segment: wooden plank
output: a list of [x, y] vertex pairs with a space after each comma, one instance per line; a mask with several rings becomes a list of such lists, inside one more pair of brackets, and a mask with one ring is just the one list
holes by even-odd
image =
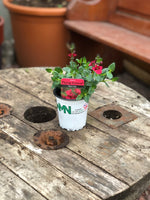
[[44, 66], [42, 69], [42, 67], [40, 68], [36, 68], [36, 70], [33, 69], [35, 68], [29, 68], [5, 70], [1, 70], [0, 75], [1, 78], [3, 78], [9, 82], [21, 88], [27, 92], [31, 93], [33, 95], [37, 98], [37, 97], [44, 101], [48, 102], [46, 103], [51, 103], [51, 101], [55, 101], [55, 96], [54, 98], [53, 92], [51, 88], [51, 75], [46, 72]]
[[150, 52], [150, 41], [149, 37], [144, 36], [121, 27], [105, 22], [94, 22], [80, 21], [76, 21], [66, 20], [65, 22], [65, 26], [72, 31], [76, 32], [82, 35], [100, 43], [103, 43], [122, 52], [130, 55], [138, 59], [145, 61], [146, 63], [150, 63], [150, 56], [149, 58]]
[[[116, 137], [119, 137], [122, 141], [123, 136], [126, 136], [126, 142], [130, 141], [130, 145], [136, 146], [138, 145], [138, 148], [145, 152], [148, 147], [149, 143], [145, 142], [146, 140], [149, 141], [147, 138], [149, 135], [148, 117], [150, 117], [150, 109], [149, 102], [135, 91], [130, 88], [127, 87], [120, 83], [115, 82], [117, 83], [110, 84], [110, 86], [111, 90], [108, 90], [108, 89], [103, 83], [99, 84], [99, 85], [96, 91], [92, 96], [90, 99], [89, 110], [89, 112], [97, 108], [110, 103], [114, 102], [128, 110], [133, 113], [138, 114], [138, 119], [125, 125], [127, 130], [131, 130], [129, 131], [133, 133], [129, 135], [128, 133], [129, 132], [124, 130], [124, 126], [119, 128], [121, 132], [115, 131], [117, 132]], [[45, 91], [45, 86], [41, 87], [35, 91], [32, 90], [32, 86], [25, 84], [24, 83], [25, 79], [29, 83], [28, 77], [22, 75], [22, 79], [18, 78], [22, 73], [23, 75], [23, 69], [19, 69], [17, 74], [15, 69], [14, 73], [16, 77], [13, 76], [12, 72], [10, 78], [6, 69], [3, 74], [4, 78], [7, 73], [9, 81], [11, 77], [11, 83], [15, 84], [15, 79], [16, 79], [19, 86], [26, 90], [34, 95], [39, 95], [39, 98], [50, 101], [49, 100], [50, 96], [49, 92]], [[39, 80], [39, 78], [42, 74], [42, 77], [47, 76], [47, 74], [43, 69], [42, 71], [33, 69], [29, 69], [29, 70], [32, 75], [32, 77], [34, 73], [36, 78], [37, 75], [37, 79], [33, 77], [35, 81], [35, 86], [37, 83], [36, 79]], [[109, 133], [113, 133], [114, 137], [116, 135], [115, 134], [113, 130], [107, 128], [108, 127], [103, 124], [102, 123], [101, 129], [103, 130], [103, 127], [106, 127], [104, 130], [108, 131]], [[136, 136], [142, 137], [141, 134], [142, 135], [148, 136], [145, 138], [143, 137], [143, 139], [139, 139], [138, 143], [137, 144], [137, 139], [132, 139], [133, 136], [139, 138]], [[88, 122], [92, 125], [94, 124], [92, 123], [96, 123], [96, 119]], [[49, 123], [44, 123], [46, 128], [50, 127]], [[50, 102], [55, 106], [56, 106], [55, 100]], [[142, 115], [141, 114], [141, 113], [147, 116], [146, 118]], [[17, 117], [22, 118], [21, 114]], [[49, 81], [50, 77], [48, 77], [47, 81]], [[97, 122], [97, 124], [101, 124], [100, 122]], [[19, 102], [17, 102], [17, 105], [19, 105]], [[124, 134], [118, 134], [121, 133], [124, 132]], [[143, 144], [147, 145], [143, 147]], [[44, 79], [46, 82], [46, 77]], [[42, 91], [42, 96], [41, 93], [41, 89]], [[110, 94], [113, 93], [113, 96]], [[111, 99], [109, 98], [111, 95]], [[140, 125], [139, 127], [138, 125], [139, 123]], [[99, 127], [98, 125], [95, 127]], [[22, 94], [19, 95], [22, 96]]]
[[119, 0], [118, 3], [118, 7], [123, 8], [127, 10], [132, 10], [130, 11], [138, 12], [138, 13], [150, 16], [150, 1], [148, 0], [141, 0], [143, 1], [139, 0]]
[[138, 33], [142, 34], [146, 36], [150, 36], [150, 20], [142, 18], [141, 17], [132, 15], [127, 13], [121, 12], [116, 12], [109, 17], [109, 21], [112, 23], [128, 29]]
[[[101, 127], [101, 130], [105, 132], [109, 132], [110, 135], [119, 139], [125, 143], [129, 145], [134, 147], [136, 149], [149, 157], [150, 156], [149, 147], [150, 149], [150, 144], [149, 131], [150, 129], [148, 125], [145, 128], [146, 123], [148, 123], [150, 122], [149, 118], [145, 119], [144, 117], [143, 120], [139, 119], [138, 119], [134, 121], [117, 128], [118, 129], [113, 130], [103, 123], [97, 120], [96, 120], [92, 117], [88, 116], [88, 118], [87, 122], [97, 128]], [[139, 123], [141, 123], [140, 127], [139, 124]], [[142, 133], [143, 135], [140, 134]]]
[[[24, 114], [26, 110], [32, 107], [39, 106], [45, 106], [49, 108], [54, 109], [54, 107], [47, 103], [50, 103], [50, 100], [46, 103], [42, 101], [35, 97], [28, 94], [24, 91], [19, 89], [12, 85], [7, 83], [1, 79], [0, 82], [0, 94], [1, 94], [0, 98], [0, 102], [3, 103], [9, 104], [13, 109], [13, 115], [24, 121], [28, 124], [32, 126], [33, 123], [25, 119]], [[47, 129], [53, 127], [58, 127], [58, 119], [56, 116], [56, 118], [51, 121], [50, 121], [43, 123], [34, 123], [34, 127], [40, 130]], [[49, 94], [49, 99], [51, 98]], [[32, 85], [31, 83], [31, 87], [32, 89]], [[23, 84], [25, 83], [24, 81]]]
[[[137, 92], [131, 88], [126, 86], [125, 85], [118, 82], [109, 82], [109, 84], [110, 88], [108, 89], [105, 85], [104, 83], [100, 83], [97, 87], [97, 88], [93, 96], [94, 98], [94, 95], [98, 95], [96, 99], [96, 101], [99, 99], [103, 98], [105, 101], [105, 103], [109, 99], [113, 102], [120, 105], [121, 106], [126, 107], [124, 108], [134, 113], [137, 113], [139, 117], [140, 116], [145, 115], [146, 118], [150, 117], [150, 103], [147, 99]], [[98, 107], [98, 105], [94, 106], [97, 107]], [[95, 98], [91, 99], [94, 100], [94, 99]], [[111, 95], [111, 100], [110, 98]]]
[[[90, 99], [89, 111], [91, 111], [100, 106], [114, 102], [125, 107], [130, 110], [134, 112], [136, 111], [139, 115], [143, 114], [147, 116], [148, 118], [150, 115], [149, 102], [141, 95], [132, 89], [118, 82], [114, 82], [114, 83], [109, 82], [110, 87], [110, 91], [104, 83], [100, 83], [97, 88], [95, 92]], [[56, 103], [51, 86], [51, 81], [50, 74], [47, 73], [44, 68], [30, 68], [26, 69], [17, 69], [5, 70], [1, 70], [0, 74], [2, 78], [8, 81], [12, 84], [16, 85], [30, 94], [34, 96], [39, 98], [39, 99], [56, 107]], [[1, 85], [6, 83], [2, 82]], [[7, 101], [7, 98], [4, 99]], [[111, 100], [110, 98], [111, 95]]]
[[56, 168], [60, 170], [79, 183], [94, 193], [105, 198], [106, 198], [114, 194], [114, 195], [119, 193], [125, 190], [129, 187], [128, 186], [107, 173], [102, 170], [99, 168], [94, 166], [90, 163], [81, 157], [78, 155], [80, 155], [80, 151], [75, 153], [72, 152], [67, 149], [66, 148], [55, 151], [47, 151], [43, 150], [36, 146], [33, 142], [33, 138], [32, 138], [35, 132], [35, 130], [17, 119], [13, 117], [11, 117], [11, 119], [7, 117], [0, 121], [0, 126], [1, 130], [5, 131], [7, 134], [20, 143], [38, 155], [46, 160], [52, 165]]
[[[0, 161], [2, 162], [12, 171], [18, 176], [40, 193], [48, 199], [61, 200], [75, 200], [79, 198], [82, 200], [88, 199], [95, 200], [102, 200], [91, 193], [83, 187], [78, 184], [61, 172], [57, 170], [39, 157], [31, 152], [26, 148], [18, 144], [4, 133], [0, 133]], [[20, 180], [15, 183], [19, 191], [22, 189], [20, 182]], [[29, 193], [32, 196], [32, 192], [30, 188]], [[3, 177], [5, 181], [6, 183], [6, 177]], [[24, 189], [24, 193], [28, 189]], [[38, 198], [43, 200], [44, 198]], [[38, 199], [37, 195], [36, 198]]]
[[[130, 142], [128, 143], [133, 146], [138, 146], [138, 148], [145, 152], [149, 145], [150, 144], [144, 141], [150, 141], [146, 139], [148, 138], [139, 139], [138, 144], [136, 139], [131, 140], [133, 136], [139, 138], [136, 136], [143, 137], [140, 135], [144, 135], [148, 137], [149, 137], [149, 121], [148, 116], [149, 118], [150, 116], [150, 109], [149, 102], [135, 91], [130, 88], [127, 87], [120, 83], [115, 82], [117, 83], [110, 84], [110, 86], [111, 90], [108, 90], [108, 89], [103, 83], [99, 84], [99, 85], [96, 91], [92, 96], [90, 99], [89, 110], [89, 112], [97, 108], [110, 103], [114, 102], [119, 105], [122, 106], [129, 111], [138, 114], [138, 119], [132, 122], [128, 123], [126, 129], [133, 133], [129, 135], [128, 133], [129, 132], [124, 130], [124, 126], [119, 128], [120, 132], [116, 134], [116, 137], [118, 137], [122, 140], [123, 136], [127, 136], [126, 142]], [[28, 84], [22, 84], [22, 80], [21, 82], [17, 77], [17, 82], [19, 86], [28, 91], [33, 93], [33, 95], [37, 95], [40, 94], [40, 99], [44, 99], [46, 98], [49, 102], [50, 94], [46, 91], [44, 94], [45, 89], [45, 85], [35, 92], [32, 91], [32, 87], [28, 86], [26, 85]], [[48, 128], [53, 127], [53, 123], [50, 126], [50, 123], [45, 123], [40, 127]], [[39, 76], [41, 75], [40, 71], [36, 71], [35, 69], [30, 69], [30, 73], [34, 71], [35, 71], [35, 74], [39, 74]], [[107, 131], [115, 136], [115, 134], [111, 129], [109, 130], [106, 128]], [[21, 74], [23, 70], [18, 70], [18, 73], [13, 72], [15, 73], [13, 74]], [[92, 125], [97, 122], [93, 119], [91, 124], [91, 120], [89, 123]], [[52, 121], [56, 122], [55, 127], [58, 127], [58, 121], [56, 120]], [[56, 106], [55, 100], [50, 102], [55, 106]], [[24, 77], [22, 76], [23, 81], [26, 77], [27, 82], [29, 82], [26, 76]], [[22, 114], [17, 114], [19, 118], [22, 118]], [[10, 78], [8, 75], [8, 79], [9, 79], [14, 76], [13, 75], [12, 73]], [[43, 76], [48, 74], [43, 71]], [[11, 79], [12, 82], [15, 83], [15, 79]], [[147, 116], [147, 117], [144, 117], [141, 113]], [[105, 127], [102, 123], [101, 130], [104, 126]], [[42, 91], [43, 97], [41, 94], [41, 89], [43, 92]], [[36, 80], [34, 77], [35, 83], [36, 85]], [[5, 73], [8, 74], [6, 69]], [[113, 97], [111, 94], [113, 91]], [[17, 105], [19, 105], [19, 102], [17, 102]], [[118, 134], [121, 133], [124, 132], [124, 134]], [[20, 112], [18, 113], [24, 113], [22, 112], [24, 111]], [[111, 95], [111, 99], [109, 98]], [[143, 148], [143, 144], [145, 144], [144, 146]], [[35, 126], [33, 127], [36, 127], [36, 123]], [[137, 131], [137, 134], [133, 134], [136, 133]], [[22, 94], [19, 95], [22, 96]], [[98, 124], [97, 127], [99, 127]], [[49, 76], [48, 79], [49, 81]], [[98, 121], [97, 124], [99, 123]]]
[[[5, 166], [1, 163], [0, 164], [0, 196], [1, 200], [30, 200], [28, 199], [37, 200], [37, 199], [42, 200], [47, 199], [42, 196], [36, 191], [27, 184], [13, 173]], [[0, 160], [2, 160], [5, 158], [0, 157]], [[6, 143], [2, 144], [5, 145], [5, 144]]]
[[[123, 142], [115, 137], [105, 134], [98, 130], [88, 126], [74, 134], [74, 132], [69, 132], [70, 143], [67, 147], [73, 151], [80, 155], [101, 168], [105, 169], [108, 172], [119, 179], [124, 181], [131, 185], [144, 176], [149, 169], [149, 164], [146, 160], [144, 155], [139, 151], [131, 147], [126, 146]], [[34, 134], [31, 128], [27, 127], [23, 122], [13, 118], [11, 120], [7, 117], [0, 122], [1, 128], [4, 131], [12, 137], [13, 137], [18, 141], [27, 146], [28, 148], [33, 147], [34, 151], [38, 153], [42, 156], [41, 152], [43, 153], [46, 151], [42, 151], [38, 148], [34, 148], [33, 144], [31, 144], [32, 140], [32, 135]], [[64, 154], [58, 157], [55, 153], [56, 158], [60, 159], [59, 165], [62, 165], [62, 158], [64, 161]], [[105, 156], [105, 147], [103, 151], [103, 147], [107, 142], [110, 147], [107, 152]], [[52, 164], [55, 159], [49, 158], [48, 153], [45, 159], [48, 159]], [[66, 168], [66, 160], [63, 167]], [[143, 162], [146, 164], [141, 168]], [[138, 176], [136, 175], [138, 170]], [[90, 146], [90, 151], [88, 150]], [[134, 169], [136, 165], [136, 170]]]
[[117, 1], [118, 0], [98, 0], [92, 1], [84, 0], [74, 0], [69, 2], [67, 9], [67, 19], [74, 20], [81, 20], [96, 21], [103, 21], [108, 19], [108, 17], [109, 13], [114, 11], [116, 7]]

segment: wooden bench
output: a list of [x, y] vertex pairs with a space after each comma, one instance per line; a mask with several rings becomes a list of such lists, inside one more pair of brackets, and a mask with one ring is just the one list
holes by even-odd
[[[146, 79], [150, 82], [149, 74], [150, 72], [150, 10], [150, 1], [148, 0], [98, 0], [72, 0], [68, 7], [67, 19], [65, 22], [65, 26], [72, 32], [87, 38], [98, 43], [103, 44], [116, 50], [123, 53], [123, 57], [124, 65], [127, 65], [131, 71], [135, 71], [140, 77], [142, 72]], [[79, 43], [82, 47], [83, 45], [81, 39]], [[87, 43], [84, 47], [87, 48]], [[83, 52], [85, 50], [82, 48]]]

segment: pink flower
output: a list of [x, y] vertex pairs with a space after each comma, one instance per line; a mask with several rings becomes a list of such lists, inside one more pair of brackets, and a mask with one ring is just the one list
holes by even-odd
[[65, 95], [65, 99], [70, 99], [70, 97], [66, 96]]
[[95, 64], [96, 61], [94, 60], [95, 61], [91, 61], [89, 65], [90, 66], [96, 65]]
[[70, 89], [71, 90], [67, 90], [66, 93], [67, 95], [71, 95], [72, 94], [72, 90]]
[[79, 96], [81, 94], [81, 90], [77, 88], [74, 90]]
[[66, 91], [67, 96], [66, 99], [76, 99], [77, 95], [74, 94], [71, 89], [69, 90]]
[[102, 72], [103, 67], [101, 66], [95, 65], [95, 67], [92, 67], [92, 70], [96, 72], [97, 74], [101, 74]]
[[78, 55], [75, 53], [71, 53], [67, 55], [70, 57], [76, 57]]

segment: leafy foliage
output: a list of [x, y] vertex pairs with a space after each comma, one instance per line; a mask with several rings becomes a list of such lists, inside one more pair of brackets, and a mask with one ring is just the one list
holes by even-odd
[[71, 52], [68, 56], [70, 57], [70, 63], [64, 67], [63, 68], [57, 67], [53, 70], [48, 68], [46, 71], [52, 74], [52, 82], [53, 80], [52, 88], [59, 87], [60, 87], [62, 77], [63, 78], [67, 78], [84, 79], [84, 86], [81, 90], [81, 94], [77, 96], [76, 100], [84, 99], [87, 103], [92, 94], [95, 90], [99, 82], [103, 82], [108, 86], [107, 82], [108, 80], [117, 81], [118, 77], [113, 77], [112, 71], [113, 73], [115, 70], [115, 63], [110, 64], [107, 68], [102, 68], [101, 63], [102, 65], [102, 58], [98, 56], [96, 56], [95, 60], [91, 62], [87, 61], [86, 57], [80, 58], [81, 59], [76, 58], [75, 60], [76, 54], [74, 49], [74, 45], [73, 44], [70, 48]]

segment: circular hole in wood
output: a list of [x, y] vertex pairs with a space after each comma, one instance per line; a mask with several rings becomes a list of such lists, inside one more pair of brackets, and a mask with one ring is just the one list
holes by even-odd
[[104, 110], [103, 116], [108, 119], [111, 119], [115, 120], [121, 118], [122, 114], [118, 111], [114, 110], [106, 110], [105, 112]]
[[42, 123], [47, 122], [53, 120], [56, 116], [56, 111], [53, 109], [48, 107], [42, 106], [35, 106], [37, 107], [32, 107], [26, 110], [24, 114], [24, 118], [29, 121], [35, 123]]

